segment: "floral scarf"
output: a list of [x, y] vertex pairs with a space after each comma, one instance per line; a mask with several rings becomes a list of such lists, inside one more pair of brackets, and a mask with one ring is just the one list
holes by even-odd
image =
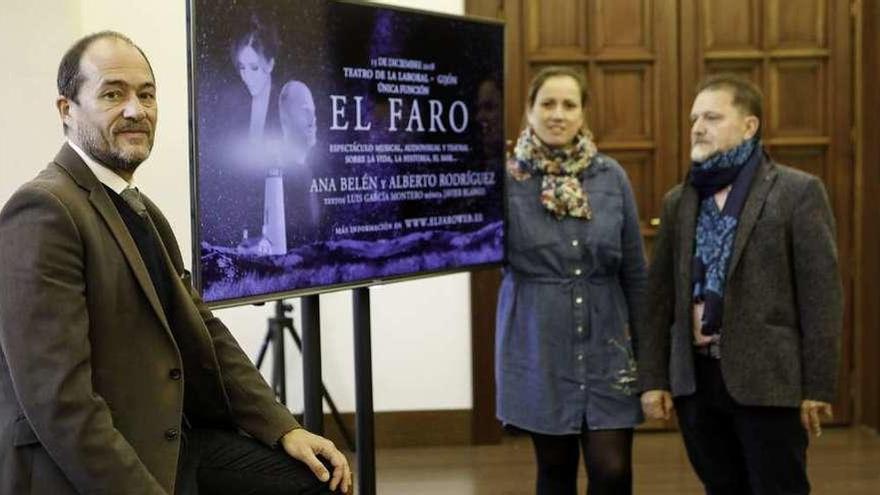
[[[752, 179], [763, 155], [761, 141], [756, 137], [745, 141], [732, 149], [715, 155], [703, 162], [694, 162], [689, 177], [690, 182], [698, 192], [700, 203], [696, 226], [694, 254], [692, 261], [692, 275], [693, 301], [705, 303], [702, 321], [702, 335], [720, 337], [722, 323], [723, 303], [727, 273], [731, 259], [740, 214], [749, 191]], [[714, 194], [728, 186], [732, 186], [723, 209], [719, 210], [714, 199]]]
[[588, 168], [597, 151], [591, 135], [588, 131], [578, 133], [572, 145], [558, 149], [548, 147], [540, 140], [529, 126], [521, 134], [514, 149], [515, 166], [510, 172], [511, 176], [518, 180], [524, 180], [534, 172], [543, 176], [542, 181], [541, 203], [559, 219], [568, 216], [590, 220], [592, 215], [588, 197], [582, 186], [582, 172]]

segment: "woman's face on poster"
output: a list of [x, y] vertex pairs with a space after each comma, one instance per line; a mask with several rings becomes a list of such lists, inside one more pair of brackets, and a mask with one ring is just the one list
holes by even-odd
[[274, 64], [274, 59], [267, 60], [263, 55], [257, 53], [252, 46], [246, 45], [238, 52], [237, 61], [237, 67], [239, 74], [252, 97], [259, 95], [268, 88]]

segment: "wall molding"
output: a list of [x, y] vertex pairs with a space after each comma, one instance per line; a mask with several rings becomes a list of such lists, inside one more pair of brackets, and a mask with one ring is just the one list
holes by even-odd
[[[472, 441], [472, 409], [467, 409], [447, 410], [396, 411], [376, 412], [374, 416], [375, 446], [379, 448], [470, 445]], [[331, 415], [325, 413], [324, 418], [325, 436], [334, 442], [338, 447], [347, 449], [346, 443]], [[355, 413], [341, 413], [342, 419], [352, 436], [355, 436]]]

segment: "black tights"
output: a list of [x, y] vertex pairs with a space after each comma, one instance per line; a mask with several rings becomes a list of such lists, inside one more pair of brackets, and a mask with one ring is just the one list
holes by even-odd
[[534, 445], [538, 470], [536, 495], [575, 495], [577, 490], [577, 477], [580, 449], [583, 448], [588, 481], [587, 495], [628, 495], [632, 493], [632, 473], [631, 469], [633, 429], [590, 431], [585, 429], [580, 435], [550, 435], [530, 433]]

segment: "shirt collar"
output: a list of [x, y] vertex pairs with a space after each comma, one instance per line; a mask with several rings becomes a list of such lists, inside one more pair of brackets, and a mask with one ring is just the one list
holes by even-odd
[[83, 151], [80, 147], [70, 140], [67, 141], [70, 147], [77, 153], [100, 182], [118, 194], [127, 188], [138, 188], [132, 179], [130, 183], [124, 179], [107, 167], [101, 164]]

